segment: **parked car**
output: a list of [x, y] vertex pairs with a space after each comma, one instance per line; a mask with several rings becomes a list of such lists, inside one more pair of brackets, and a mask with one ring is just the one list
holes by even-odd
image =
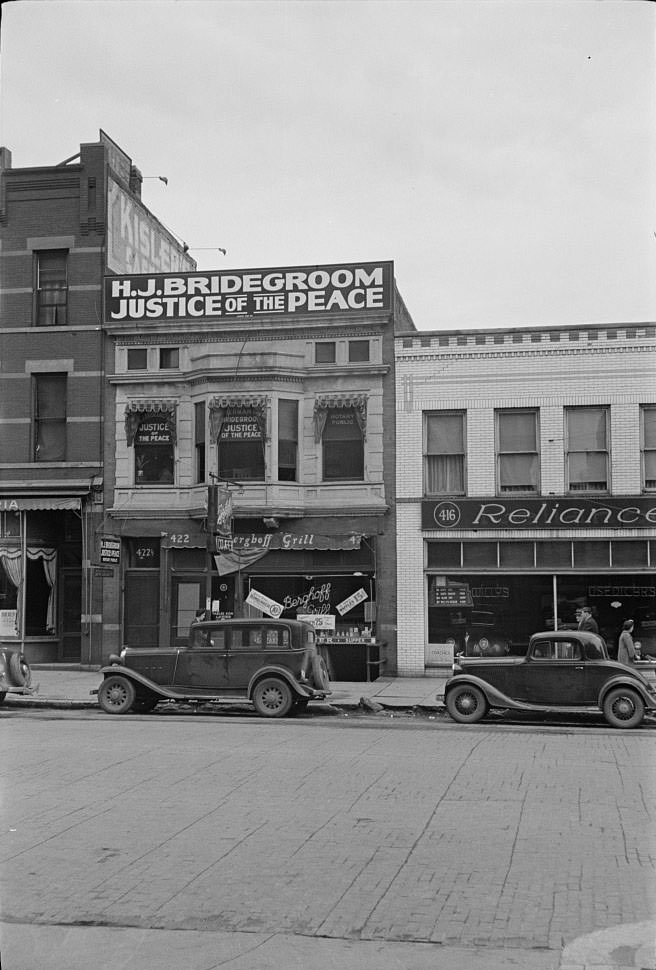
[[310, 700], [321, 700], [331, 693], [325, 660], [316, 642], [315, 629], [309, 624], [295, 620], [264, 618], [192, 622], [187, 645], [169, 649], [125, 647], [119, 655], [110, 657], [110, 664], [101, 670], [104, 679], [97, 692], [99, 705], [106, 713], [149, 712], [161, 701], [223, 701], [250, 700], [259, 716], [280, 717], [305, 710]]
[[526, 711], [587, 712], [600, 711], [611, 726], [619, 728], [634, 728], [641, 723], [646, 710], [656, 710], [656, 686], [635, 669], [609, 659], [605, 642], [597, 635], [580, 631], [548, 631], [532, 635], [525, 657], [479, 658], [459, 657], [454, 665], [454, 675], [445, 683], [445, 702], [449, 715], [458, 723], [473, 723], [482, 719], [492, 707]]
[[32, 672], [23, 654], [18, 650], [12, 648], [4, 647], [0, 650], [0, 703], [4, 702], [8, 693], [23, 695], [35, 693], [39, 688], [32, 685]]

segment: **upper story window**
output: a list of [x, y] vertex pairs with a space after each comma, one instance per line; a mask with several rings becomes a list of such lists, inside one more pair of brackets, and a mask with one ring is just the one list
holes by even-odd
[[34, 461], [66, 461], [66, 408], [67, 374], [48, 373], [48, 374], [33, 374], [33, 388], [34, 396], [33, 413], [34, 417], [33, 424]]
[[364, 480], [364, 439], [363, 430], [355, 408], [331, 408], [327, 410], [323, 436], [323, 477], [324, 481], [347, 480]]
[[194, 408], [194, 435], [195, 457], [195, 483], [204, 483], [206, 476], [206, 412], [205, 401], [195, 403]]
[[68, 293], [67, 272], [68, 250], [57, 250], [47, 251], [36, 251], [36, 326], [61, 326], [67, 323], [67, 297]]
[[263, 407], [237, 404], [221, 409], [220, 419], [215, 418], [218, 424], [217, 444], [218, 448], [218, 474], [221, 479], [242, 481], [240, 480], [263, 481], [265, 477], [265, 415]]
[[368, 362], [370, 359], [370, 344], [369, 340], [350, 340], [348, 343], [348, 356], [349, 362]]
[[160, 369], [175, 369], [179, 368], [179, 348], [175, 347], [162, 347], [159, 351], [159, 365]]
[[280, 399], [278, 403], [278, 481], [297, 481], [298, 471], [297, 467], [298, 455], [298, 401]]
[[335, 363], [336, 359], [336, 345], [335, 341], [327, 341], [325, 342], [318, 342], [315, 346], [315, 363]]
[[566, 409], [566, 482], [568, 491], [607, 492], [609, 487], [608, 407], [576, 407]]
[[465, 494], [465, 413], [458, 411], [442, 411], [425, 414], [424, 441], [424, 490], [426, 495]]
[[515, 492], [537, 493], [539, 489], [538, 420], [538, 412], [533, 410], [513, 410], [497, 410], [496, 417], [497, 445], [497, 485], [500, 495]]
[[641, 410], [642, 425], [641, 430], [642, 476], [642, 488], [646, 491], [656, 491], [656, 406], [644, 406]]
[[167, 412], [158, 411], [141, 414], [134, 438], [135, 466], [135, 481], [137, 485], [171, 484], [174, 480], [174, 434], [170, 416]]
[[147, 347], [138, 347], [136, 348], [128, 348], [127, 353], [127, 370], [146, 370], [148, 365], [147, 356]]

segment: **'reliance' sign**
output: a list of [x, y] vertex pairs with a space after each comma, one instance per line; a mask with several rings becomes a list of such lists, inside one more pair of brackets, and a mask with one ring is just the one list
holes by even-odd
[[239, 315], [336, 313], [366, 311], [388, 311], [392, 309], [393, 265], [391, 261], [376, 263], [342, 264], [304, 267], [145, 275], [113, 276], [105, 278], [106, 322], [126, 321], [188, 319], [233, 317]]
[[544, 529], [549, 530], [587, 528], [628, 529], [656, 528], [656, 498], [612, 497], [597, 499], [564, 497], [556, 498], [507, 500], [502, 498], [466, 499], [455, 499], [422, 502], [422, 529], [447, 531], [457, 529]]

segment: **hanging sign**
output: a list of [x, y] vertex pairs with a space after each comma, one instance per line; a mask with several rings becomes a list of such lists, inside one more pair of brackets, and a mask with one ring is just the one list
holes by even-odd
[[368, 598], [368, 594], [361, 588], [335, 607], [340, 614], [342, 616], [351, 610], [357, 605]]
[[309, 614], [297, 614], [297, 620], [311, 624], [315, 629], [335, 631], [336, 619], [335, 614], [329, 614], [311, 613]]
[[120, 563], [120, 552], [121, 544], [120, 539], [109, 537], [104, 537], [100, 539], [100, 562], [115, 565]]
[[259, 610], [274, 618], [278, 618], [281, 616], [283, 609], [282, 605], [271, 599], [255, 589], [251, 589], [248, 596], [245, 601], [249, 605]]
[[168, 420], [142, 420], [135, 435], [135, 444], [171, 444], [171, 429]]

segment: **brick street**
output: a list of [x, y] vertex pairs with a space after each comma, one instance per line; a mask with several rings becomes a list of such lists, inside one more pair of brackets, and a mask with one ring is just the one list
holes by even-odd
[[447, 946], [543, 950], [557, 957], [565, 945], [586, 933], [654, 918], [654, 735], [652, 731], [622, 733], [601, 727], [543, 731], [521, 728], [363, 722], [229, 720], [221, 717], [154, 717], [146, 719], [15, 715], [4, 720], [0, 745], [2, 790], [2, 920], [9, 923], [90, 924], [129, 927], [282, 934], [334, 939], [432, 943]]

